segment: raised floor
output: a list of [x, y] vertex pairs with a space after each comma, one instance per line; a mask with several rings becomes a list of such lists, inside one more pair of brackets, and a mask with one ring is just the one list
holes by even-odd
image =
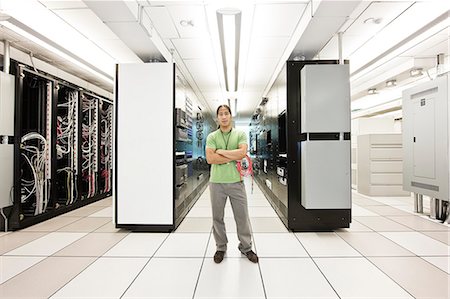
[[112, 220], [112, 200], [109, 198], [17, 232], [0, 233], [0, 298], [234, 298], [450, 298], [450, 266], [450, 226], [429, 219], [426, 215], [413, 213], [413, 199], [409, 197], [369, 197], [353, 192], [353, 221], [350, 228], [326, 233], [294, 233], [288, 232], [256, 185], [252, 194], [250, 181], [246, 181], [255, 252], [260, 256], [260, 264], [253, 264], [239, 253], [236, 229], [229, 202], [225, 214], [229, 240], [228, 251], [222, 264], [215, 264], [212, 259], [215, 249], [211, 228], [211, 207], [207, 188], [175, 233], [136, 233], [115, 229]]

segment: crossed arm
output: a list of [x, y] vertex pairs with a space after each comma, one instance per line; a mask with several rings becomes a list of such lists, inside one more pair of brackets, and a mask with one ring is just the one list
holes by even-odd
[[206, 148], [206, 158], [208, 163], [211, 164], [223, 164], [227, 163], [231, 161], [240, 160], [246, 156], [248, 145], [246, 144], [241, 144], [238, 149], [233, 150], [229, 150], [217, 149], [215, 150], [210, 148]]

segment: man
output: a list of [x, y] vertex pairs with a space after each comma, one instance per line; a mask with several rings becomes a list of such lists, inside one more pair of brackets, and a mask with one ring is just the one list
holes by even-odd
[[244, 132], [239, 131], [232, 128], [232, 118], [230, 106], [222, 105], [218, 107], [216, 114], [219, 122], [219, 128], [208, 135], [206, 143], [206, 158], [208, 163], [212, 164], [209, 188], [210, 188], [211, 199], [213, 218], [213, 233], [216, 244], [216, 252], [214, 256], [214, 261], [218, 263], [222, 262], [228, 244], [224, 220], [224, 211], [227, 198], [229, 196], [237, 228], [238, 238], [240, 242], [238, 248], [248, 259], [254, 263], [258, 263], [258, 257], [252, 250], [251, 233], [249, 219], [246, 193], [244, 184], [238, 171], [236, 166], [236, 162], [244, 158], [247, 152], [247, 139]]

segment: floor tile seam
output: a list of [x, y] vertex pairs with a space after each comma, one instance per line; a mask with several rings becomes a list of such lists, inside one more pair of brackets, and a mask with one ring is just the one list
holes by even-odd
[[213, 228], [211, 227], [209, 236], [205, 250], [203, 256], [202, 263], [201, 263], [197, 278], [194, 288], [192, 296], [192, 299], [196, 298], [195, 297], [195, 294], [197, 290], [198, 285], [200, 280], [201, 273], [206, 259], [206, 255], [209, 247], [209, 242], [211, 241], [212, 235], [212, 230]]
[[[98, 257], [91, 263], [71, 279], [64, 285], [60, 288], [54, 293], [49, 297], [51, 297], [56, 294], [56, 293], [67, 285], [82, 273], [94, 263], [100, 259], [103, 258], [109, 258], [103, 255]], [[153, 253], [153, 256], [149, 258], [148, 259], [148, 260], [133, 280], [133, 282], [129, 285], [125, 291], [120, 297], [120, 298], [123, 296], [134, 281], [139, 275], [141, 272], [150, 261], [154, 255]], [[159, 249], [166, 239], [167, 239], [169, 235], [168, 233], [166, 237], [164, 240], [160, 245], [155, 252]], [[148, 257], [142, 257], [143, 259]], [[135, 258], [137, 257], [132, 257]]]
[[[52, 233], [61, 233], [68, 234], [75, 233], [79, 234], [81, 232], [64, 232], [52, 231], [38, 238], [21, 245], [9, 251], [4, 253], [3, 255], [8, 255], [8, 252], [10, 252], [17, 249], [27, 245], [31, 243], [49, 235]], [[69, 246], [75, 242], [83, 238], [89, 234], [87, 232], [84, 237], [83, 235], [82, 237], [75, 240], [74, 240], [62, 248], [57, 251], [58, 252], [63, 249]], [[39, 256], [51, 256], [52, 254], [49, 255], [47, 254]]]
[[[390, 276], [380, 268], [373, 262], [368, 258], [370, 257], [363, 254], [358, 250], [355, 248], [338, 234], [337, 235], [353, 248], [359, 253], [363, 256], [358, 258], [363, 258], [366, 260], [376, 268], [382, 273], [385, 275], [392, 281], [402, 289], [413, 298], [415, 298], [411, 293], [400, 285], [394, 278]], [[410, 251], [394, 241], [387, 238], [381, 234], [377, 231], [374, 232], [377, 233], [383, 237], [387, 239], [396, 244], [402, 248], [403, 248], [408, 252], [410, 252]], [[411, 252], [412, 253], [415, 257], [415, 254]]]
[[445, 257], [450, 258], [450, 256], [419, 256], [421, 259], [432, 266], [450, 277], [450, 273], [447, 272], [436, 265], [432, 263], [426, 259], [424, 259], [428, 257], [428, 258], [432, 257], [430, 258], [437, 257]]
[[[424, 232], [450, 232], [448, 231], [430, 231], [418, 230], [411, 228], [410, 227], [411, 231], [376, 231], [380, 233], [382, 232], [385, 233], [418, 233], [426, 237], [430, 238], [447, 246], [450, 246], [450, 245], [440, 240], [438, 240], [432, 237], [425, 234]], [[394, 243], [399, 244], [397, 243], [393, 241]], [[394, 221], [393, 219], [392, 221]]]
[[[261, 267], [260, 260], [258, 262], [258, 267], [261, 280], [261, 282], [263, 290], [264, 298], [267, 299], [267, 293], [266, 289], [262, 272]], [[257, 249], [256, 241], [255, 240], [254, 248], [256, 252], [258, 252]], [[251, 226], [251, 222], [250, 225], [252, 233], [252, 238], [253, 236], [253, 228]], [[258, 258], [260, 259], [260, 256], [258, 254]]]
[[[48, 259], [50, 257], [46, 256], [45, 258], [45, 255], [44, 258], [40, 260], [40, 261], [25, 269], [24, 269], [18, 273], [17, 273], [13, 276], [6, 280], [1, 283], [0, 286], [4, 285], [6, 283], [12, 279], [23, 273], [27, 271]], [[26, 256], [29, 257], [43, 257], [43, 256]]]
[[296, 234], [294, 232], [294, 236], [298, 241], [308, 255], [309, 259], [313, 262], [315, 266], [321, 274], [322, 276], [335, 293], [338, 298], [340, 299], [341, 297], [335, 288], [328, 279], [325, 274], [322, 270], [318, 265], [315, 260], [311, 257], [310, 253], [308, 252], [306, 248]]
[[128, 286], [125, 289], [119, 297], [120, 298], [122, 298], [126, 293], [132, 285], [140, 275], [142, 272], [146, 267], [152, 259], [152, 257], [150, 257], [144, 265], [132, 280]]
[[[89, 236], [91, 233], [87, 233], [86, 235], [80, 238], [69, 244], [63, 248], [62, 248], [56, 252], [49, 256], [53, 256], [59, 252], [60, 252], [66, 248], [67, 248], [76, 242], [80, 241], [85, 238]], [[107, 252], [113, 247], [123, 240], [126, 236], [127, 235], [123, 236], [122, 237], [122, 238], [112, 245], [105, 251], [100, 255], [97, 256], [102, 256]]]
[[16, 246], [13, 248], [7, 251], [2, 254], [0, 254], [0, 256], [2, 255], [6, 255], [7, 253], [12, 251], [16, 249], [26, 245], [41, 238], [46, 236], [50, 234], [50, 232], [32, 232], [35, 233], [40, 233], [40, 234], [44, 233], [43, 235], [37, 238], [20, 245]]
[[98, 258], [94, 258], [92, 262], [88, 264], [75, 275], [71, 278], [65, 283], [52, 293], [48, 298], [51, 298], [72, 281], [87, 269], [98, 260], [99, 260], [100, 257], [96, 257]]

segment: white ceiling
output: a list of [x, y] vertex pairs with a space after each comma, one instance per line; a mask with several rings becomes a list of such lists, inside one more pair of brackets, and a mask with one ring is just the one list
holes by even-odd
[[[14, 9], [7, 4], [19, 1], [1, 1], [1, 13], [11, 16], [62, 46], [112, 77], [115, 63], [174, 59], [199, 98], [212, 110], [220, 103], [226, 103], [228, 98], [238, 97], [238, 115], [244, 119], [249, 117], [266, 94], [287, 59], [300, 55], [306, 58], [338, 59], [337, 31], [343, 32], [343, 58], [349, 60], [351, 69], [352, 99], [361, 98], [369, 87], [380, 86], [387, 79], [402, 76], [417, 64], [417, 58], [435, 57], [439, 53], [449, 54], [449, 23], [434, 21], [448, 11], [449, 6], [446, 0], [428, 1], [287, 1], [145, 1], [123, 0], [107, 1], [48, 1], [26, 0], [27, 5]], [[236, 7], [242, 11], [242, 22], [237, 93], [226, 93], [216, 18], [216, 10], [224, 7]], [[13, 46], [51, 63], [109, 90], [113, 89], [91, 74], [67, 62], [48, 51], [23, 39], [6, 28], [0, 27], [0, 37], [11, 41]], [[46, 17], [35, 20], [30, 16], [37, 11]], [[74, 39], [84, 46], [80, 48], [72, 48]], [[191, 22], [193, 26], [181, 26], [182, 19]], [[50, 23], [46, 28], [43, 19]]]

